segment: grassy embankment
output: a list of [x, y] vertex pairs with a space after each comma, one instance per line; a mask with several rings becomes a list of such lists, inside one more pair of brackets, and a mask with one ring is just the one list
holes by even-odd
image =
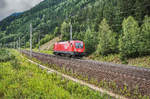
[[[120, 87], [113, 81], [109, 82], [105, 80], [98, 81], [98, 80], [92, 77], [88, 77], [88, 75], [83, 74], [83, 75], [74, 71], [72, 70], [74, 69], [68, 69], [64, 67], [59, 67], [58, 65], [45, 63], [44, 61], [44, 63], [34, 58], [32, 58], [32, 60], [38, 63], [48, 67], [49, 68], [51, 68], [58, 71], [71, 76], [78, 79], [82, 80], [86, 82], [94, 85], [100, 88], [106, 89], [107, 90], [118, 94], [126, 97], [130, 97], [132, 99], [149, 99], [149, 96], [143, 95], [140, 94], [142, 93], [139, 93], [138, 85], [134, 85], [138, 87], [136, 87], [133, 89], [132, 90], [125, 84], [121, 87]], [[27, 57], [31, 59], [30, 57], [26, 56], [24, 57]]]
[[[27, 61], [26, 58], [21, 57], [19, 53], [13, 50], [6, 50], [2, 49], [4, 50], [0, 50], [0, 75], [0, 98], [4, 98], [11, 99], [13, 98], [18, 99], [26, 98], [33, 99], [40, 99], [38, 98], [47, 99], [107, 99], [108, 97], [108, 95], [102, 95], [98, 92], [96, 92], [92, 90], [85, 86], [81, 86], [81, 85], [68, 80], [63, 78], [62, 77], [55, 74], [47, 74], [47, 72], [40, 69], [35, 65]], [[12, 54], [13, 52], [13, 56]]]
[[[53, 51], [52, 50], [41, 50], [39, 51], [39, 49], [36, 48], [32, 49], [32, 51], [36, 52], [45, 53], [45, 54], [53, 54]], [[26, 48], [25, 50], [29, 50], [30, 51], [30, 49], [29, 48]], [[24, 49], [23, 50], [24, 50]]]

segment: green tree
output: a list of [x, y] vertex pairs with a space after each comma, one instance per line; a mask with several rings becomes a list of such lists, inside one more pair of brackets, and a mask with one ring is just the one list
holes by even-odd
[[57, 36], [60, 34], [60, 28], [58, 27], [56, 27], [54, 31], [54, 35]]
[[103, 19], [99, 26], [99, 30], [98, 34], [99, 32], [98, 38], [99, 36], [99, 42], [97, 50], [97, 52], [103, 55], [107, 55], [107, 54], [116, 52], [117, 50], [116, 33], [112, 33], [114, 32], [112, 31], [107, 23], [106, 19]]
[[[4, 33], [4, 35], [0, 35], [0, 40], [4, 42], [9, 43], [13, 42], [17, 40], [19, 35], [25, 36], [25, 41], [28, 42], [30, 38], [29, 35], [29, 25], [31, 22], [33, 26], [33, 30], [38, 28], [43, 35], [49, 34], [53, 34], [57, 32], [57, 28], [55, 27], [59, 27], [59, 34], [54, 36], [57, 36], [61, 34], [60, 30], [61, 26], [60, 25], [65, 21], [69, 25], [68, 21], [71, 21], [73, 25], [73, 34], [74, 38], [82, 40], [84, 37], [85, 32], [88, 26], [94, 25], [94, 30], [94, 31], [98, 32], [99, 23], [104, 19], [102, 18], [106, 18], [108, 23], [112, 30], [116, 33], [118, 32], [118, 33], [122, 32], [122, 28], [121, 26], [123, 19], [128, 17], [129, 16], [134, 16], [134, 17], [140, 24], [140, 26], [145, 15], [150, 15], [150, 8], [149, 3], [150, 5], [150, 0], [98, 0], [45, 0], [28, 11], [26, 11], [21, 13], [16, 16], [10, 16], [6, 18], [0, 22], [0, 33]], [[68, 32], [63, 33], [67, 35], [68, 36], [64, 36], [63, 40], [68, 40], [69, 38], [69, 27], [67, 31]], [[12, 34], [15, 34], [15, 36], [10, 36], [9, 40], [4, 40], [6, 35], [7, 36]], [[36, 40], [37, 37], [32, 37]], [[36, 42], [32, 45], [34, 46], [37, 42]], [[89, 19], [88, 21], [87, 23], [87, 19]], [[92, 28], [90, 28], [93, 32]], [[34, 33], [37, 34], [39, 33]]]
[[96, 46], [96, 42], [97, 42], [95, 39], [95, 35], [94, 37], [95, 32], [94, 31], [90, 31], [92, 30], [88, 27], [88, 29], [86, 31], [85, 35], [84, 40], [86, 51], [89, 55], [90, 54], [95, 51]]
[[69, 40], [70, 36], [70, 30], [69, 32], [70, 28], [70, 27], [68, 23], [64, 21], [62, 25], [61, 26], [61, 31], [60, 29], [61, 32], [62, 40]]
[[143, 24], [141, 28], [141, 36], [142, 34], [141, 39], [142, 39], [140, 45], [140, 50], [141, 54], [148, 54], [150, 51], [150, 17], [146, 16], [145, 15], [145, 20], [144, 18]]
[[125, 18], [122, 24], [123, 29], [123, 33], [119, 41], [119, 44], [120, 54], [122, 58], [129, 57], [134, 57], [138, 55], [139, 55], [140, 44], [141, 40], [140, 42], [141, 37], [140, 30], [138, 23], [132, 16], [129, 16], [126, 20]]

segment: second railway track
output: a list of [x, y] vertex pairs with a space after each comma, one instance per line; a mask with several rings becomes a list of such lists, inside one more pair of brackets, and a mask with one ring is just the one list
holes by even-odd
[[[113, 82], [112, 81], [116, 83], [118, 87], [123, 88], [125, 84], [131, 91], [134, 89], [138, 86], [138, 90], [140, 94], [150, 96], [150, 69], [146, 68], [131, 66], [122, 65], [109, 63], [105, 62], [101, 62], [90, 60], [75, 59], [69, 58], [59, 57], [54, 55], [50, 55], [41, 53], [33, 52], [33, 57], [41, 61], [42, 62], [50, 64], [55, 64], [60, 67], [69, 70], [73, 70], [73, 72], [83, 75], [87, 75], [90, 78], [94, 78], [98, 81], [100, 81], [104, 80], [109, 82]], [[21, 52], [29, 56], [30, 55], [29, 51], [24, 50]]]

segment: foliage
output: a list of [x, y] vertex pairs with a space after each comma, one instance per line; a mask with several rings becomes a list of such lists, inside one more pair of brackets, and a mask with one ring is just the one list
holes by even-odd
[[54, 31], [54, 35], [56, 36], [60, 35], [60, 28], [56, 27]]
[[128, 57], [132, 56], [130, 57], [136, 57], [134, 56], [139, 55], [140, 51], [139, 53], [141, 38], [140, 29], [138, 24], [136, 20], [132, 17], [131, 16], [129, 17], [123, 21], [122, 28], [123, 26], [123, 34], [119, 41], [119, 45], [120, 53], [122, 57]]
[[0, 49], [0, 62], [6, 62], [11, 60], [15, 58], [15, 56], [11, 54], [10, 53], [8, 50], [4, 49]]
[[[138, 0], [96, 0], [45, 0], [31, 9], [15, 16], [10, 16], [0, 22], [0, 41], [3, 45], [6, 44], [10, 44], [17, 41], [20, 36], [21, 38], [21, 46], [29, 47], [29, 41], [30, 37], [29, 28], [31, 22], [33, 26], [33, 47], [38, 47], [39, 35], [40, 33], [41, 37], [45, 39], [46, 35], [53, 35], [52, 38], [55, 36], [60, 36], [62, 33], [62, 40], [69, 40], [69, 33], [70, 28], [69, 24], [71, 23], [73, 27], [73, 39], [81, 40], [86, 42], [86, 51], [89, 53], [96, 51], [99, 53], [106, 55], [110, 53], [119, 52], [117, 46], [118, 37], [120, 36], [120, 41], [124, 39], [124, 32], [125, 25], [122, 29], [122, 24], [123, 20], [131, 16], [135, 18], [140, 27], [142, 24], [142, 26], [140, 30], [139, 37], [132, 37], [135, 38], [139, 38], [140, 42], [138, 44], [134, 44], [135, 47], [131, 48], [132, 44], [129, 44], [131, 51], [128, 51], [129, 55], [126, 54], [125, 49], [121, 48], [122, 43], [119, 47], [122, 57], [128, 57], [133, 56], [144, 55], [149, 54], [150, 49], [149, 44], [148, 36], [149, 26], [148, 16], [150, 15], [150, 5], [149, 7], [150, 1], [148, 0], [142, 0], [144, 1]], [[107, 28], [109, 34], [111, 31], [111, 36], [109, 35], [110, 39], [106, 41], [101, 45], [103, 41], [99, 39], [99, 37], [102, 31], [99, 26], [99, 24], [103, 19], [107, 19], [107, 26], [101, 25], [101, 28]], [[40, 42], [42, 44], [49, 40], [44, 39]], [[138, 46], [138, 50], [136, 52], [135, 50]], [[147, 18], [143, 19], [147, 14]], [[99, 45], [97, 50], [97, 44]], [[144, 22], [143, 26], [142, 22]]]
[[28, 42], [27, 41], [25, 46], [26, 48], [30, 47], [30, 43]]
[[61, 26], [61, 31], [60, 29], [61, 33], [62, 40], [66, 41], [64, 40], [70, 40], [70, 30], [69, 32], [70, 28], [70, 25], [66, 22], [64, 21], [62, 25]]
[[103, 99], [108, 96], [107, 95], [103, 96], [98, 92], [96, 92], [88, 88], [89, 87], [82, 86], [78, 84], [63, 78], [53, 73], [52, 74], [48, 74], [47, 71], [42, 70], [37, 67], [37, 65], [32, 64], [25, 59], [25, 58], [20, 56], [18, 52], [14, 51], [11, 52], [16, 55], [16, 58], [19, 63], [22, 63], [18, 65], [19, 67], [17, 70], [15, 66], [14, 65], [16, 64], [11, 63], [12, 61], [3, 63], [5, 62], [0, 63], [0, 87], [0, 98], [18, 98], [16, 99], [25, 98], [31, 98], [36, 99], [40, 98], [49, 99], [91, 99]]
[[96, 39], [96, 35], [95, 37], [96, 33], [97, 32], [92, 31], [89, 26], [88, 29], [87, 29], [85, 34], [84, 41], [86, 48], [86, 52], [89, 54], [95, 51], [96, 47], [97, 40]]
[[[20, 14], [16, 16], [10, 16], [0, 22], [0, 35], [3, 34], [0, 37], [0, 41], [4, 43], [3, 44], [16, 41], [20, 36], [23, 40], [23, 41], [28, 42], [29, 40], [29, 24], [32, 23], [33, 25], [33, 29], [35, 34], [38, 34], [37, 30], [38, 32], [40, 29], [40, 33], [44, 35], [49, 34], [53, 34], [58, 32], [54, 30], [60, 30], [61, 26], [65, 20], [68, 23], [72, 22], [73, 28], [73, 34], [74, 38], [77, 38], [81, 36], [79, 35], [84, 35], [82, 36], [83, 38], [85, 33], [87, 26], [92, 25], [94, 25], [95, 26], [91, 28], [95, 31], [98, 31], [98, 26], [100, 21], [101, 22], [105, 17], [108, 22], [108, 23], [114, 32], [120, 32], [121, 30], [121, 24], [124, 18], [126, 18], [129, 16], [134, 16], [136, 20], [140, 22], [142, 21], [144, 16], [146, 15], [150, 15], [149, 6], [144, 4], [149, 4], [150, 2], [149, 0], [143, 0], [145, 1], [137, 0], [132, 1], [130, 0], [125, 0], [127, 1], [121, 0], [110, 0], [112, 1], [106, 0], [101, 1], [97, 0], [60, 0], [53, 0], [55, 1], [49, 0], [45, 0], [33, 8]], [[38, 38], [33, 36], [33, 40], [34, 39]], [[7, 38], [4, 37], [7, 36]]]
[[40, 40], [40, 45], [41, 45], [51, 40], [52, 40], [53, 36], [54, 35], [46, 35], [45, 37]]
[[146, 55], [150, 53], [150, 17], [146, 16], [145, 17], [145, 18], [143, 22], [143, 25], [141, 27], [141, 33], [142, 37], [141, 35], [142, 40], [140, 44], [141, 48], [140, 46], [141, 50], [140, 48], [141, 55], [142, 54]]
[[106, 20], [107, 19], [103, 19], [101, 23], [100, 24], [99, 29], [99, 33], [98, 38], [99, 36], [99, 42], [97, 50], [97, 52], [103, 55], [105, 55], [116, 52], [117, 50], [117, 45], [116, 34], [112, 32], [112, 31], [109, 26]]

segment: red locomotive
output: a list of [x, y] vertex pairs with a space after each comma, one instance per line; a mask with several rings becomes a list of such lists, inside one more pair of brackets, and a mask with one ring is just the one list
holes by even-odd
[[55, 56], [56, 55], [62, 55], [63, 54], [69, 56], [84, 56], [85, 54], [84, 50], [85, 52], [85, 43], [84, 45], [83, 41], [76, 40], [72, 40], [72, 41], [58, 42], [54, 44], [54, 48], [53, 48]]

